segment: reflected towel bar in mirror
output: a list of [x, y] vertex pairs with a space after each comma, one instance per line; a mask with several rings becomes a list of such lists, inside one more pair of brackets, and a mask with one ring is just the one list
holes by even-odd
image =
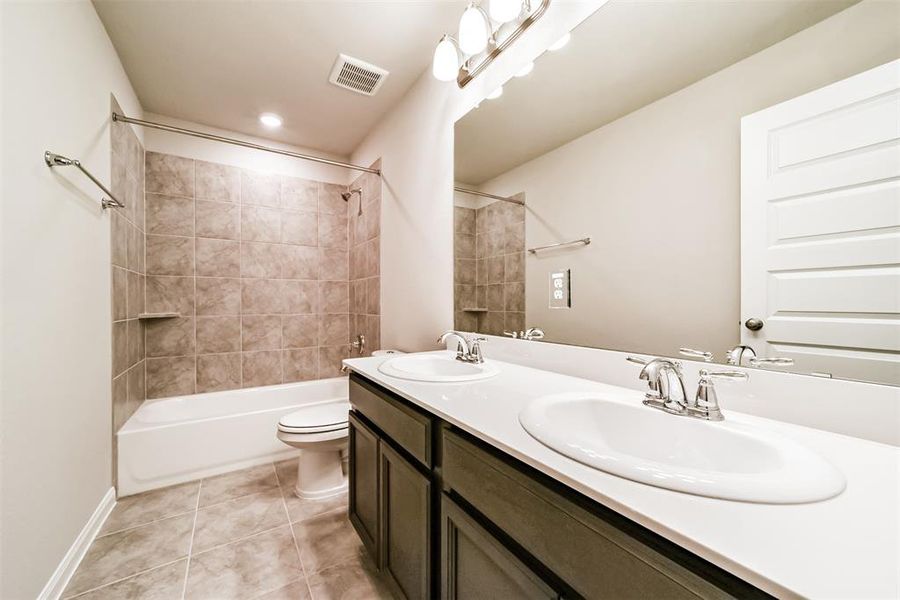
[[581, 239], [535, 247], [527, 249], [529, 253], [534, 254], [540, 251], [559, 248], [581, 244], [586, 246], [591, 243], [591, 237], [587, 237]]
[[118, 200], [106, 186], [95, 177], [86, 169], [82, 165], [78, 160], [69, 158], [53, 153], [49, 151], [45, 151], [44, 156], [45, 163], [51, 168], [57, 166], [73, 166], [77, 168], [104, 192], [109, 197], [100, 199], [103, 210], [110, 207], [125, 208], [125, 204]]

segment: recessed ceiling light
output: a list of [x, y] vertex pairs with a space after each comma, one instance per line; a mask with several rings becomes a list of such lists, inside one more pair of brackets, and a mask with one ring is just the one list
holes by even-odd
[[548, 50], [553, 51], [559, 50], [565, 46], [569, 42], [571, 38], [571, 34], [567, 32], [566, 34], [548, 48]]
[[502, 96], [503, 92], [503, 87], [501, 86], [486, 96], [486, 99], [491, 100], [496, 99]]
[[259, 116], [259, 121], [265, 126], [271, 128], [277, 128], [281, 126], [283, 121], [281, 117], [273, 113], [264, 113]]
[[526, 76], [531, 73], [534, 67], [534, 63], [530, 62], [521, 69], [515, 74], [515, 77], [522, 77]]

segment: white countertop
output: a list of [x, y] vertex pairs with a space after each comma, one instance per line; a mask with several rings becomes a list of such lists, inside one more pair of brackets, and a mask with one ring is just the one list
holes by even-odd
[[714, 499], [677, 492], [638, 483], [596, 470], [555, 452], [530, 436], [519, 424], [518, 413], [535, 397], [562, 392], [610, 392], [641, 402], [642, 392], [495, 360], [501, 368], [500, 375], [478, 382], [445, 384], [408, 381], [382, 374], [377, 367], [390, 356], [344, 360], [347, 367], [454, 425], [777, 597], [844, 598], [900, 598], [900, 448], [726, 410], [725, 418], [778, 432], [816, 451], [842, 471], [847, 479], [847, 489], [835, 498], [811, 504], [787, 505], [756, 504]]

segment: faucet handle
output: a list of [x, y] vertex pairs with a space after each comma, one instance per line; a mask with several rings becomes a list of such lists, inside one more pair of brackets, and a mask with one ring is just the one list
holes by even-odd
[[546, 333], [541, 329], [537, 327], [531, 327], [526, 330], [522, 335], [528, 340], [537, 340], [544, 339]]
[[702, 368], [699, 373], [701, 380], [708, 380], [716, 378], [735, 380], [748, 380], [750, 376], [746, 373], [738, 371], [724, 371], [712, 372]]
[[696, 358], [700, 358], [707, 362], [713, 361], [714, 357], [712, 352], [683, 347], [678, 349], [681, 355]]
[[518, 339], [519, 335], [520, 332], [514, 331], [503, 331], [503, 335], [510, 337], [514, 339]]
[[625, 358], [629, 362], [636, 363], [634, 364], [646, 365], [649, 361], [645, 359], [638, 357], [633, 356], [629, 356]]
[[712, 372], [702, 368], [699, 372], [700, 378], [696, 394], [693, 402], [688, 409], [693, 416], [711, 421], [722, 421], [724, 417], [719, 406], [716, 391], [713, 383], [714, 379], [748, 380], [750, 375], [739, 371], [722, 371]]
[[792, 366], [794, 362], [793, 358], [781, 357], [763, 358], [751, 357], [749, 361], [750, 365], [755, 367], [766, 366]]

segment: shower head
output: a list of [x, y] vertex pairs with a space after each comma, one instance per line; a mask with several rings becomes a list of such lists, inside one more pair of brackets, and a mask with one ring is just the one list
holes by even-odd
[[360, 188], [351, 189], [351, 190], [341, 193], [341, 196], [344, 201], [349, 202], [350, 198], [355, 194], [359, 194], [359, 205], [358, 216], [361, 216], [363, 214], [362, 205], [362, 191]]

